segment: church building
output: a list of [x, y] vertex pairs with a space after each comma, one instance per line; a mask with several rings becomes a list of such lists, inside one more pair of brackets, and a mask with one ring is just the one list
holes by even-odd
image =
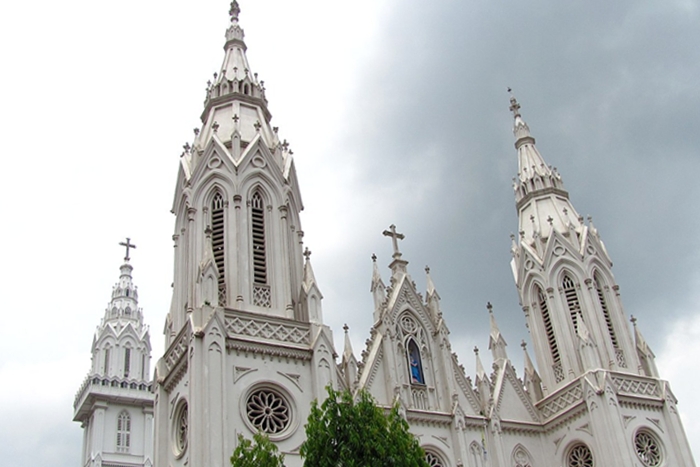
[[207, 88], [200, 127], [180, 158], [172, 210], [175, 216], [173, 296], [165, 327], [165, 353], [157, 362], [151, 395], [148, 391], [149, 332], [143, 325], [127, 255], [118, 286], [93, 343], [93, 367], [76, 400], [76, 419], [85, 426], [84, 464], [93, 466], [226, 467], [240, 434], [248, 438], [262, 431], [277, 445], [289, 467], [304, 465], [298, 451], [305, 438], [304, 426], [313, 400], [325, 398], [325, 387], [368, 391], [383, 408], [398, 404], [432, 467], [514, 467], [695, 466], [669, 383], [660, 379], [650, 350], [636, 325], [629, 326], [612, 270], [612, 261], [594, 224], [578, 214], [558, 172], [545, 162], [513, 96], [510, 100], [518, 168], [513, 187], [520, 231], [512, 239], [512, 272], [533, 345], [529, 351], [523, 341], [524, 369], [514, 368], [491, 305], [488, 345], [494, 364], [487, 372], [476, 348], [477, 375], [468, 376], [451, 349], [449, 325], [442, 312], [439, 294], [426, 267], [427, 290], [419, 292], [400, 248], [403, 236], [393, 224], [383, 234], [392, 240], [394, 254], [384, 277], [375, 257], [371, 285], [373, 322], [365, 348], [356, 357], [345, 329], [345, 346], [340, 356], [334, 348], [331, 330], [323, 322], [322, 293], [313, 271], [300, 220], [303, 207], [292, 152], [272, 124], [264, 85], [248, 63], [238, 1], [232, 0], [221, 68]]

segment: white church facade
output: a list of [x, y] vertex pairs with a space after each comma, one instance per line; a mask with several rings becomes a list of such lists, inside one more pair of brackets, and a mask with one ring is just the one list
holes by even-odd
[[[323, 322], [322, 298], [303, 239], [300, 214], [303, 207], [292, 153], [272, 125], [264, 86], [248, 63], [237, 0], [232, 1], [223, 64], [208, 87], [200, 129], [181, 157], [173, 204], [175, 260], [172, 304], [165, 323], [165, 354], [157, 361], [153, 383], [147, 378], [150, 349], [127, 259], [93, 346], [93, 367], [76, 399], [75, 417], [85, 428], [83, 466], [227, 467], [239, 434], [266, 433], [284, 454], [287, 467], [304, 465], [298, 451], [305, 438], [304, 427], [313, 400], [325, 398], [325, 386], [354, 391], [367, 390], [385, 408], [398, 403], [433, 467], [514, 467], [695, 466], [669, 384], [658, 377], [653, 355], [636, 326], [629, 326], [612, 271], [612, 263], [595, 226], [577, 213], [559, 175], [540, 155], [515, 98], [511, 97], [518, 173], [513, 185], [520, 233], [512, 238], [512, 270], [532, 342], [533, 362], [524, 344], [524, 368], [520, 376], [511, 362], [493, 310], [488, 305], [491, 324], [489, 346], [494, 366], [487, 372], [476, 349], [477, 375], [468, 377], [451, 348], [448, 325], [442, 314], [439, 295], [427, 269], [427, 291], [419, 293], [400, 249], [401, 235], [393, 225], [383, 233], [393, 241], [393, 255], [386, 283], [375, 260], [371, 288], [374, 320], [365, 349], [356, 357], [347, 336], [341, 356], [335, 351], [331, 331]], [[131, 418], [130, 457], [121, 452], [120, 416], [126, 412]], [[127, 348], [132, 361], [143, 360], [139, 375], [123, 374]], [[131, 391], [128, 405], [117, 390]]]

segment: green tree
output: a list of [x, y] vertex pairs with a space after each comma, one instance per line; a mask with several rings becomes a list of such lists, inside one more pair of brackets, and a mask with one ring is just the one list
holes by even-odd
[[337, 392], [328, 386], [328, 397], [320, 406], [314, 401], [306, 426], [306, 441], [302, 444], [300, 453], [305, 460], [304, 467], [366, 467], [383, 466], [406, 467], [428, 467], [423, 450], [416, 439], [408, 430], [408, 423], [399, 415], [398, 406], [394, 406], [387, 416], [378, 406], [370, 394], [362, 390], [355, 399], [349, 391]]
[[284, 454], [278, 453], [278, 448], [271, 442], [267, 436], [261, 433], [255, 433], [252, 441], [238, 434], [238, 445], [234, 451], [230, 460], [233, 467], [284, 467]]

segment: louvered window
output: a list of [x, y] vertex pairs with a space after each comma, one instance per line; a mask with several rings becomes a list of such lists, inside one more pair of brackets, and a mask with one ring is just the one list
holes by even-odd
[[266, 250], [265, 241], [265, 225], [263, 203], [262, 197], [257, 191], [252, 198], [252, 224], [254, 279], [255, 284], [267, 284]]
[[547, 301], [545, 295], [539, 286], [537, 286], [537, 291], [538, 303], [544, 326], [547, 339], [553, 360], [555, 364], [560, 363], [561, 359], [557, 344], [552, 322], [548, 307]]
[[224, 213], [224, 200], [221, 194], [217, 193], [214, 197], [212, 203], [212, 246], [214, 258], [219, 273], [218, 282], [218, 298], [220, 306], [224, 306], [226, 297], [225, 266], [225, 246]]
[[619, 348], [619, 344], [615, 333], [611, 317], [607, 304], [604, 292], [602, 286], [601, 282], [597, 274], [594, 278], [594, 282], [596, 289], [598, 298], [603, 314], [611, 341], [615, 349]]
[[578, 296], [576, 292], [575, 285], [572, 279], [567, 275], [565, 275], [562, 282], [562, 287], [570, 314], [571, 320], [575, 330], [578, 331], [578, 322], [581, 308]]
[[264, 209], [263, 199], [259, 192], [255, 191], [251, 201], [251, 224], [253, 271], [253, 304], [257, 306], [271, 308], [271, 296], [270, 287], [268, 283], [266, 247], [266, 235]]
[[129, 453], [130, 443], [130, 428], [131, 422], [129, 414], [125, 411], [120, 413], [117, 422], [117, 438], [116, 442], [117, 446], [117, 452], [125, 453]]
[[110, 349], [106, 347], [105, 351], [104, 362], [104, 375], [108, 375], [109, 371], [110, 355]]
[[125, 349], [124, 370], [124, 376], [125, 378], [129, 376], [130, 366], [130, 359], [131, 351], [130, 347]]

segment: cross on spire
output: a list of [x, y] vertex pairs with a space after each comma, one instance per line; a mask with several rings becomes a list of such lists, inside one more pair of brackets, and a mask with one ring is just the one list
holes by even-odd
[[240, 8], [237, 1], [233, 0], [230, 7], [229, 13], [231, 17], [231, 21], [238, 21], [238, 16], [240, 13]]
[[124, 246], [126, 249], [126, 254], [124, 260], [129, 262], [130, 258], [129, 253], [130, 248], [136, 248], [136, 245], [130, 243], [130, 238], [126, 237], [126, 242], [120, 242], [119, 244], [120, 246]]
[[308, 248], [309, 247], [306, 247], [303, 253], [303, 255], [308, 263], [309, 259], [310, 261], [310, 257], [312, 253]]
[[511, 97], [510, 98], [510, 104], [509, 110], [511, 110], [516, 118], [521, 116], [519, 111], [520, 107], [520, 105], [512, 93], [512, 89], [508, 86], [508, 91]]
[[393, 258], [396, 259], [400, 258], [401, 256], [398, 245], [398, 240], [402, 240], [405, 238], [404, 234], [398, 233], [396, 231], [396, 227], [393, 223], [389, 228], [389, 230], [385, 230], [383, 233], [384, 236], [392, 237], [392, 243], [394, 252], [393, 254]]

